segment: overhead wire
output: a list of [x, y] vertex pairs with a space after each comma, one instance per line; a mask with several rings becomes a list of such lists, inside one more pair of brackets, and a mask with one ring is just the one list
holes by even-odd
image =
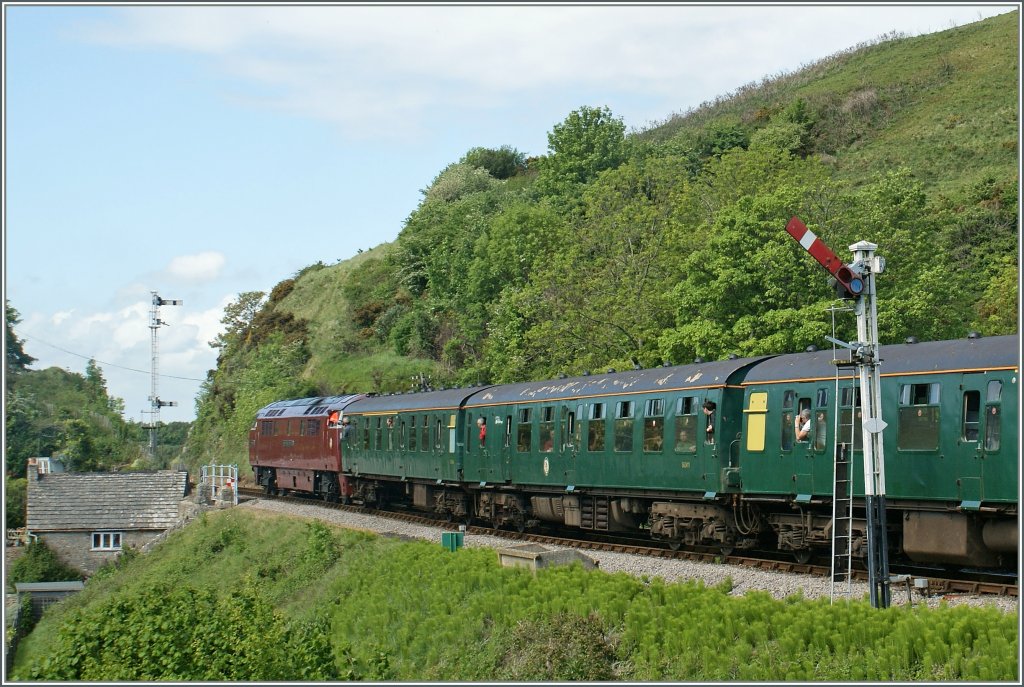
[[[32, 340], [68, 354], [87, 360], [92, 360], [102, 365], [139, 373], [149, 375], [151, 375], [151, 371], [140, 370], [100, 360], [93, 356], [86, 356], [66, 349], [48, 342], [36, 336], [27, 334], [23, 331], [15, 332], [16, 335], [26, 339]], [[180, 376], [161, 374], [158, 373], [158, 377], [181, 380], [203, 382], [207, 380], [201, 379]]]

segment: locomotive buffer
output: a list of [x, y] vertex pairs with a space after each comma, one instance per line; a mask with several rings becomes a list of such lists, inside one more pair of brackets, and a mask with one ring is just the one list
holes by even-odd
[[885, 259], [874, 255], [877, 245], [863, 240], [849, 247], [855, 257], [851, 265], [844, 264], [798, 217], [792, 217], [786, 227], [787, 232], [833, 276], [838, 297], [853, 300], [857, 318], [858, 342], [846, 343], [827, 336], [830, 341], [851, 350], [851, 363], [858, 368], [862, 422], [864, 486], [867, 529], [868, 569], [871, 606], [875, 608], [888, 608], [891, 600], [885, 505], [885, 481], [882, 433], [887, 424], [882, 420], [879, 372], [879, 352], [875, 282], [874, 276], [884, 270]]

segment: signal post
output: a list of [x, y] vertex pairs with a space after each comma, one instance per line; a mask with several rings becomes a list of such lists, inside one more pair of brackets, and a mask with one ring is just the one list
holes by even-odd
[[849, 247], [854, 254], [854, 262], [845, 264], [815, 235], [796, 216], [786, 226], [786, 231], [827, 270], [832, 273], [838, 297], [854, 300], [858, 341], [847, 343], [826, 336], [832, 342], [851, 350], [851, 361], [858, 369], [862, 423], [863, 464], [868, 556], [868, 569], [871, 605], [875, 608], [887, 608], [891, 601], [885, 505], [885, 474], [882, 432], [887, 425], [882, 419], [880, 383], [875, 275], [884, 271], [885, 261], [874, 254], [877, 245], [864, 240]]

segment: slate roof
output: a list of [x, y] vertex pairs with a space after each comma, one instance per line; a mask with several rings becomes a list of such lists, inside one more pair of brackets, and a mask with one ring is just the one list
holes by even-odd
[[27, 528], [32, 532], [112, 530], [165, 530], [173, 526], [178, 518], [179, 503], [184, 497], [187, 484], [187, 471], [157, 471], [122, 473], [73, 473], [43, 474], [38, 480], [29, 474], [27, 497]]

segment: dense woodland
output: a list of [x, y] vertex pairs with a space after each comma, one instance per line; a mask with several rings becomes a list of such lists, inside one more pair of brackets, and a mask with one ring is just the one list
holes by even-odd
[[[822, 272], [783, 229], [796, 214], [842, 256], [859, 239], [877, 243], [888, 269], [878, 278], [880, 334], [884, 343], [962, 337], [974, 329], [986, 336], [1016, 332], [1018, 295], [1017, 12], [943, 32], [914, 38], [893, 35], [838, 53], [793, 73], [774, 75], [640, 131], [629, 131], [607, 107], [580, 107], [550, 129], [547, 154], [532, 159], [511, 147], [472, 149], [437, 174], [395, 240], [336, 264], [316, 263], [266, 292], [241, 293], [225, 314], [218, 361], [197, 402], [198, 417], [186, 450], [196, 463], [218, 454], [245, 463], [245, 433], [257, 409], [275, 399], [347, 392], [395, 392], [421, 388], [536, 379], [593, 370], [802, 350], [832, 334], [832, 305], [840, 305]], [[841, 337], [853, 327], [851, 314], [839, 313], [836, 327]]]

